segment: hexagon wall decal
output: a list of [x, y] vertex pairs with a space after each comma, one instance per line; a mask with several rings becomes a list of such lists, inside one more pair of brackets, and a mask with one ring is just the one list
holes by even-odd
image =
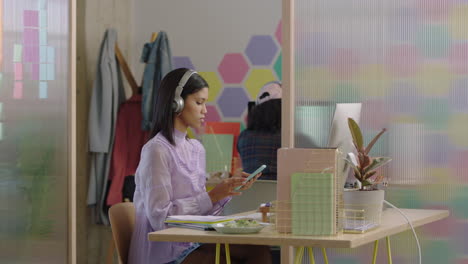
[[226, 83], [232, 84], [237, 83], [242, 83], [243, 80], [249, 69], [249, 66], [242, 53], [228, 53], [224, 55], [224, 56], [221, 62], [218, 67], [218, 70], [225, 84]]
[[282, 45], [282, 21], [280, 20], [277, 26], [275, 33], [275, 37], [279, 44]]
[[222, 86], [221, 82], [219, 78], [216, 73], [217, 72], [198, 72], [207, 82], [209, 86], [209, 93], [208, 102], [211, 102], [215, 100], [221, 90]]
[[281, 82], [282, 78], [282, 53], [281, 51], [273, 67], [274, 71], [275, 71], [276, 75]]
[[278, 50], [278, 48], [272, 37], [268, 35], [254, 35], [250, 40], [245, 51], [246, 54], [250, 61], [254, 65], [270, 65]]
[[276, 80], [275, 76], [274, 75], [270, 69], [253, 69], [250, 73], [245, 82], [245, 86], [251, 99], [254, 100], [259, 92], [262, 86], [268, 82]]
[[195, 68], [189, 56], [174, 56], [172, 59], [174, 69], [181, 68], [195, 69]]
[[221, 122], [221, 117], [217, 108], [215, 105], [208, 105], [206, 106], [207, 110], [207, 113], [205, 118], [205, 122]]
[[247, 109], [247, 105], [249, 100], [249, 98], [245, 91], [242, 87], [229, 87], [224, 89], [217, 101], [217, 103], [224, 117], [231, 118], [240, 118], [243, 112]]

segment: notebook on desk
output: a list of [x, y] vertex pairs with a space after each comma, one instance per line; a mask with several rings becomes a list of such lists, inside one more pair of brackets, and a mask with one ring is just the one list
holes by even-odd
[[291, 177], [291, 196], [292, 234], [297, 235], [332, 235], [336, 234], [336, 210], [334, 173], [294, 173]]
[[166, 218], [165, 222], [168, 226], [175, 227], [181, 227], [194, 229], [205, 230], [214, 230], [210, 227], [214, 224], [231, 221], [234, 219], [232, 217], [220, 216], [215, 216], [207, 215], [209, 216], [193, 215], [173, 215]]
[[[333, 148], [315, 149], [287, 148], [282, 148], [278, 150], [278, 181], [277, 194], [278, 204], [276, 220], [277, 222], [277, 230], [281, 233], [292, 233], [292, 208], [291, 204], [294, 203], [291, 193], [291, 187], [293, 174], [302, 173], [312, 174], [317, 173], [321, 174], [325, 172], [333, 174], [333, 181], [327, 183], [328, 189], [333, 184], [337, 183], [336, 179], [342, 176], [336, 169], [341, 161], [342, 163], [341, 152], [337, 149]], [[342, 199], [338, 193], [333, 193], [335, 206]], [[334, 208], [334, 213], [338, 212]], [[334, 188], [335, 192], [338, 189]]]
[[232, 217], [220, 216], [215, 216], [209, 215], [205, 216], [201, 215], [171, 215], [173, 216], [168, 216], [165, 221], [167, 223], [184, 223], [205, 224], [212, 224], [230, 221], [234, 219]]

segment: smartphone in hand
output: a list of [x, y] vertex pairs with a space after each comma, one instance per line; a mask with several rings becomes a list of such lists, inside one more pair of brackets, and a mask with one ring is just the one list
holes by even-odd
[[[251, 173], [245, 181], [245, 183], [246, 183], [263, 171], [266, 167], [266, 165], [261, 165], [258, 169]], [[236, 187], [234, 190], [238, 191], [240, 189], [245, 185], [241, 185], [241, 186]]]

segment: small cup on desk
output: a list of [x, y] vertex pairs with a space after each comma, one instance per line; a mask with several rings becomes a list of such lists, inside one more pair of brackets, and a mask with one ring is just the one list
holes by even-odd
[[269, 222], [268, 215], [269, 211], [270, 213], [270, 207], [268, 206], [263, 206], [263, 205], [259, 207], [259, 211], [262, 215], [262, 219], [261, 221], [265, 223], [268, 223]]

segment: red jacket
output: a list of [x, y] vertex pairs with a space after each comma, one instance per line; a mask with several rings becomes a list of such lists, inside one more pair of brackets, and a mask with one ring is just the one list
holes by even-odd
[[134, 95], [120, 106], [117, 118], [115, 139], [114, 144], [111, 161], [111, 165], [108, 177], [111, 182], [109, 192], [107, 198], [107, 205], [112, 205], [123, 201], [122, 191], [124, 180], [126, 176], [135, 174], [140, 158], [140, 153], [143, 146], [146, 142], [149, 135], [149, 131], [142, 131], [141, 128], [142, 117], [141, 106], [142, 99], [141, 95]]

